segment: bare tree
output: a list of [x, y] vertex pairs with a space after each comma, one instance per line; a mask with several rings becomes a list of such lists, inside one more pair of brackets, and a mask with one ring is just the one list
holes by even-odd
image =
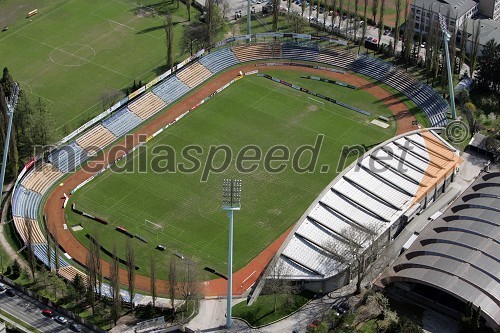
[[172, 68], [173, 64], [173, 43], [174, 39], [173, 34], [173, 22], [172, 15], [170, 12], [166, 15], [164, 27], [165, 31], [165, 43], [167, 48], [166, 65], [168, 69]]
[[199, 290], [198, 285], [199, 278], [198, 275], [197, 263], [192, 260], [185, 259], [182, 264], [179, 279], [179, 290], [185, 302], [187, 311], [189, 310], [188, 307], [189, 301], [193, 296], [197, 295]]
[[107, 89], [102, 92], [99, 97], [99, 101], [100, 101], [102, 109], [106, 110], [112, 106], [117, 102], [119, 101], [122, 96], [122, 94], [119, 90], [113, 89]]
[[[87, 273], [88, 277], [87, 281], [88, 283], [87, 290], [86, 294], [87, 302], [91, 307], [92, 311], [92, 314], [96, 314], [95, 313], [96, 289], [97, 291], [96, 285], [97, 283], [95, 262], [93, 257], [93, 253], [90, 249], [87, 253], [86, 264]], [[92, 248], [92, 242], [91, 245]]]
[[191, 0], [185, 0], [185, 4], [187, 9], [188, 17], [188, 21], [191, 21]]
[[127, 271], [128, 284], [128, 288], [132, 310], [134, 309], [134, 304], [133, 300], [135, 295], [134, 291], [135, 287], [135, 263], [136, 259], [135, 254], [135, 250], [131, 242], [131, 238], [128, 238], [126, 242], [126, 253]]
[[395, 0], [395, 8], [396, 12], [395, 23], [394, 42], [393, 48], [394, 47], [393, 53], [396, 54], [396, 48], [399, 41], [400, 33], [400, 24], [401, 14], [402, 4], [402, 0]]
[[[49, 232], [47, 232], [47, 244], [46, 250], [48, 269], [50, 271], [52, 271], [52, 242], [51, 237]], [[47, 229], [45, 230], [47, 231]]]
[[301, 33], [305, 30], [306, 24], [306, 23], [303, 19], [299, 14], [294, 12], [290, 12], [287, 16], [287, 20], [288, 26], [294, 33]]
[[358, 9], [359, 11], [359, 0], [354, 0], [354, 40], [357, 40], [357, 34], [359, 26]]
[[313, 4], [314, 0], [312, 0], [310, 1], [309, 10], [308, 21], [310, 24], [312, 15]]
[[378, 42], [377, 48], [381, 47], [380, 46], [382, 34], [382, 30], [384, 29], [384, 21], [385, 4], [385, 0], [380, 0], [381, 3], [380, 8], [380, 17], [379, 21]]
[[479, 50], [479, 38], [481, 30], [481, 20], [474, 21], [473, 28], [472, 39], [473, 39], [471, 48], [470, 57], [470, 72], [472, 78], [475, 68], [477, 64], [477, 58]]
[[461, 70], [465, 60], [466, 51], [467, 47], [468, 34], [467, 29], [468, 20], [464, 20], [462, 27], [460, 38], [460, 48], [459, 67], [459, 71]]
[[169, 261], [168, 282], [167, 291], [168, 289], [168, 296], [171, 302], [172, 309], [174, 316], [176, 311], [175, 304], [176, 287], [176, 283], [178, 279], [177, 264], [175, 256], [171, 256]]
[[335, 21], [337, 9], [337, 0], [331, 0], [331, 12], [332, 10], [331, 21], [332, 33], [335, 26]]
[[374, 23], [376, 23], [376, 18], [378, 11], [379, 4], [379, 0], [373, 0], [371, 9]]
[[226, 19], [229, 15], [230, 9], [230, 3], [227, 1], [229, 0], [222, 0], [219, 4], [222, 14], [220, 18], [221, 28], [224, 29], [225, 27]]
[[112, 296], [111, 317], [113, 321], [115, 326], [120, 315], [121, 305], [120, 285], [119, 276], [119, 263], [117, 254], [116, 243], [113, 244], [112, 258], [110, 272], [110, 284]]
[[156, 262], [155, 257], [153, 254], [150, 258], [150, 267], [150, 288], [152, 300], [153, 312], [155, 312], [157, 294], [156, 277]]
[[273, 31], [278, 31], [279, 12], [280, 3], [279, 0], [272, 0], [272, 16], [273, 14], [272, 21], [272, 27]]
[[362, 281], [367, 275], [369, 266], [380, 254], [382, 250], [375, 226], [370, 226], [360, 229], [350, 228], [341, 230], [339, 234], [342, 240], [331, 241], [324, 245], [330, 255], [340, 266], [349, 265], [350, 269], [350, 273], [356, 275], [357, 279], [356, 284], [356, 294], [360, 293]]
[[54, 262], [56, 272], [58, 272], [60, 267], [59, 248], [58, 237], [58, 233], [57, 228], [54, 228], [52, 235], [53, 239], [54, 254], [54, 258], [55, 264]]
[[270, 268], [269, 274], [266, 280], [266, 285], [270, 293], [274, 295], [274, 312], [277, 312], [278, 296], [283, 295], [292, 294], [293, 289], [289, 281], [285, 278], [288, 273], [283, 261], [278, 259], [280, 257], [275, 257], [272, 262]]
[[27, 251], [28, 259], [28, 265], [31, 273], [32, 279], [34, 282], [35, 280], [36, 264], [36, 259], [33, 248], [33, 226], [30, 220], [26, 218], [25, 217], [24, 221], [26, 228], [26, 234], [27, 232], [25, 246]]
[[301, 17], [303, 17], [306, 7], [306, 3], [307, 2], [303, 1], [301, 3]]

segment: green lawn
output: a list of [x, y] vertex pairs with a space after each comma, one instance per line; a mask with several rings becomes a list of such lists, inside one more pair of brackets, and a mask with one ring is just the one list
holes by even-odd
[[[85, 235], [97, 229], [104, 247], [111, 250], [116, 241], [120, 257], [124, 257], [124, 243], [126, 236], [114, 230], [117, 225], [150, 240], [147, 244], [134, 239], [140, 274], [149, 275], [149, 258], [152, 254], [165, 264], [171, 252], [176, 251], [186, 256], [194, 256], [203, 265], [224, 272], [226, 267], [228, 220], [221, 208], [221, 185], [224, 178], [239, 178], [243, 180], [242, 209], [235, 213], [234, 270], [241, 268], [297, 221], [318, 194], [334, 177], [342, 146], [356, 144], [375, 145], [392, 136], [396, 129], [392, 126], [385, 130], [368, 123], [371, 119], [381, 115], [389, 116], [391, 112], [372, 96], [361, 90], [353, 90], [330, 84], [301, 78], [297, 72], [266, 71], [266, 73], [372, 112], [371, 118], [330, 103], [310, 99], [307, 95], [264, 78], [253, 76], [243, 78], [146, 144], [148, 167], [147, 172], [121, 173], [106, 172], [78, 191], [71, 199], [82, 210], [108, 220], [111, 225], [104, 226], [71, 212], [68, 205], [67, 213], [69, 225], [82, 224], [84, 231], [73, 232], [80, 242], [89, 245]], [[261, 159], [258, 169], [251, 173], [241, 174], [236, 170], [234, 160], [237, 153], [244, 146], [250, 144], [259, 146], [264, 154], [274, 145], [287, 145], [292, 156], [300, 145], [313, 145], [319, 134], [325, 135], [316, 167], [313, 173], [298, 173], [293, 170], [291, 161], [286, 164], [286, 169], [279, 173], [266, 172]], [[207, 160], [209, 146], [227, 144], [232, 150], [233, 158], [228, 170], [219, 174], [211, 173], [206, 182], [201, 182], [202, 169], [192, 173], [170, 172], [154, 173], [151, 169], [152, 151], [160, 145], [170, 145], [177, 153], [177, 162], [192, 166], [179, 152], [187, 145], [199, 145], [204, 151], [199, 156], [202, 162]], [[162, 231], [145, 228], [145, 219], [163, 225]], [[159, 244], [165, 245], [168, 251], [158, 252], [154, 247]], [[307, 152], [301, 160], [303, 166], [311, 157]], [[215, 158], [217, 167], [221, 164], [222, 152]], [[138, 164], [137, 158], [121, 163]], [[321, 172], [323, 165], [329, 166], [328, 171]], [[161, 273], [165, 272], [165, 265], [159, 265]], [[165, 160], [160, 166], [166, 167]]]
[[[12, 12], [15, 17], [9, 25], [9, 30], [0, 34], [0, 66], [9, 68], [10, 72], [33, 102], [40, 97], [49, 107], [54, 119], [58, 137], [73, 130], [89, 119], [103, 111], [99, 97], [105, 90], [122, 90], [124, 96], [125, 88], [130, 87], [135, 79], [144, 83], [163, 72], [166, 53], [164, 23], [164, 17], [140, 9], [136, 0], [42, 0], [34, 2], [30, 8], [38, 8], [38, 14], [29, 19], [25, 19], [26, 11], [16, 11], [16, 2], [12, 0], [4, 0], [0, 5], [0, 12]], [[187, 10], [183, 4], [178, 10], [174, 0], [159, 2], [173, 11], [174, 19], [174, 39], [178, 43], [181, 38], [184, 24], [186, 24]], [[179, 61], [183, 56], [178, 47], [175, 56]], [[156, 3], [152, 0], [146, 0], [143, 4]], [[192, 9], [192, 16], [194, 19], [196, 10]]]
[[[292, 313], [298, 309], [311, 299], [312, 295], [305, 292], [301, 294], [288, 294], [268, 295], [260, 295], [257, 299], [251, 306], [247, 306], [245, 302], [241, 302], [233, 306], [232, 317], [241, 318], [247, 321], [251, 326], [255, 327], [267, 324], [282, 318]], [[276, 300], [276, 312], [274, 312], [274, 306]]]

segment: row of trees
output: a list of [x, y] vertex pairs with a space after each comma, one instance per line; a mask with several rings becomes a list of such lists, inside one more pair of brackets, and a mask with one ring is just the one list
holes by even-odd
[[[131, 301], [135, 298], [136, 257], [135, 250], [131, 240], [127, 239], [125, 246], [125, 263], [127, 275], [127, 281], [120, 281], [120, 261], [117, 251], [116, 244], [113, 245], [110, 267], [108, 275], [111, 294], [111, 319], [116, 323], [122, 312], [122, 302], [125, 301], [134, 309], [134, 305]], [[187, 307], [189, 301], [198, 296], [200, 275], [196, 262], [188, 259], [180, 260], [176, 257], [171, 255], [167, 264], [169, 266], [166, 286], [167, 296], [171, 303], [172, 307], [172, 317], [176, 314], [175, 300], [182, 297]], [[87, 256], [86, 264], [87, 276], [86, 301], [95, 313], [96, 305], [102, 294], [102, 286], [104, 275], [101, 253], [101, 246], [98, 234], [95, 233], [92, 239]], [[152, 300], [152, 304], [153, 312], [156, 307], [156, 303], [158, 296], [158, 282], [157, 267], [158, 263], [155, 256], [150, 256], [150, 289]], [[120, 293], [120, 285], [124, 282], [126, 282], [130, 299], [122, 300]]]
[[[7, 179], [11, 179], [17, 176], [19, 170], [26, 160], [33, 156], [33, 150], [35, 145], [46, 145], [53, 142], [55, 133], [52, 116], [46, 105], [40, 97], [34, 104], [31, 104], [24, 90], [20, 89], [17, 105], [14, 114], [9, 150], [9, 157], [7, 165]], [[2, 155], [7, 132], [8, 120], [8, 110], [6, 102], [6, 98], [11, 96], [14, 83], [14, 79], [7, 68], [5, 66], [0, 82], [0, 152]]]

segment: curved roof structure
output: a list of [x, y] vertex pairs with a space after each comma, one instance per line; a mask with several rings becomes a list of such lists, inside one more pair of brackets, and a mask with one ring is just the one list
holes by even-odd
[[334, 180], [317, 198], [295, 227], [288, 240], [282, 248], [278, 262], [287, 278], [304, 280], [324, 279], [335, 275], [345, 269], [347, 263], [332, 252], [340, 253], [353, 240], [361, 247], [366, 247], [375, 233], [378, 238], [396, 222], [398, 222], [403, 214], [420, 201], [454, 171], [460, 162], [457, 151], [431, 130], [419, 130], [390, 139], [365, 154], [338, 176]]
[[483, 317], [497, 327], [500, 323], [500, 185], [500, 172], [481, 175], [474, 183], [441, 217], [432, 222], [421, 234], [409, 249], [394, 264], [391, 271], [380, 280], [385, 285], [399, 281], [415, 282], [431, 286], [444, 291], [465, 302], [472, 302], [476, 307], [480, 306]]

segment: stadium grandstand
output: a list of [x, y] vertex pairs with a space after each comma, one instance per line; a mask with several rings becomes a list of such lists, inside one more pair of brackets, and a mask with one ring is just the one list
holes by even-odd
[[[229, 46], [229, 42], [218, 43], [223, 47], [211, 50], [209, 54], [199, 54], [199, 60], [191, 59], [181, 68], [152, 85], [151, 89], [128, 100], [86, 127], [85, 131], [77, 130], [45, 158], [39, 157], [34, 166], [22, 173], [15, 186], [11, 200], [16, 229], [22, 240], [26, 241], [26, 223], [31, 223], [36, 230], [37, 244], [46, 244], [45, 234], [39, 224], [42, 199], [57, 181], [79, 168], [81, 164], [94, 155], [93, 147], [104, 149], [154, 115], [160, 112], [220, 71], [247, 61], [284, 59], [314, 61], [363, 74], [385, 83], [399, 91], [415, 102], [429, 118], [432, 127], [446, 125], [446, 102], [428, 86], [419, 82], [404, 71], [374, 58], [362, 57], [337, 49], [323, 48], [309, 41], [306, 45], [294, 44], [287, 38], [266, 43]], [[357, 230], [363, 230], [367, 223], [374, 223], [379, 233], [388, 232], [392, 235], [401, 223], [401, 216], [413, 205], [423, 208], [444, 188], [448, 185], [457, 163], [457, 153], [432, 132], [423, 132], [399, 137], [376, 149], [359, 164], [358, 176], [349, 168], [339, 183], [335, 180], [316, 202], [317, 212], [310, 211], [291, 241], [282, 258], [291, 268], [290, 278], [324, 280], [336, 274], [318, 260], [310, 266], [299, 259], [301, 249], [315, 254], [322, 241], [335, 234], [339, 226], [348, 225]], [[71, 266], [64, 266], [59, 269], [60, 275], [70, 278], [83, 273]], [[35, 253], [41, 262], [48, 263], [52, 261], [44, 250], [40, 247]], [[401, 162], [410, 169], [409, 174], [402, 174], [394, 167]], [[370, 167], [370, 163], [387, 167], [383, 172], [375, 174]], [[316, 246], [299, 235], [305, 234], [319, 238]], [[336, 213], [331, 207], [336, 207], [338, 202], [340, 209], [357, 208], [351, 212]], [[358, 204], [364, 200], [374, 204], [368, 208]], [[387, 206], [389, 213], [380, 211]], [[136, 295], [137, 302], [143, 295]], [[61, 257], [59, 262], [67, 262]]]
[[450, 146], [433, 131], [419, 130], [393, 138], [372, 149], [353, 163], [330, 183], [314, 202], [296, 225], [278, 253], [277, 266], [281, 269], [280, 276], [285, 279], [302, 282], [304, 288], [317, 292], [329, 292], [347, 284], [350, 279], [349, 266], [354, 263], [339, 259], [333, 252], [338, 252], [354, 238], [364, 253], [374, 242], [369, 241], [374, 238], [380, 246], [393, 239], [416, 214], [425, 209], [449, 187], [461, 162], [457, 150]]
[[394, 286], [402, 293], [413, 300], [432, 305], [444, 312], [460, 316], [467, 302], [471, 302], [475, 309], [480, 308], [480, 313], [490, 327], [497, 329], [500, 325], [500, 292], [499, 288], [500, 276], [500, 202], [500, 171], [491, 173], [483, 173], [443, 214], [428, 225], [413, 243], [383, 275], [380, 280], [383, 286]]

